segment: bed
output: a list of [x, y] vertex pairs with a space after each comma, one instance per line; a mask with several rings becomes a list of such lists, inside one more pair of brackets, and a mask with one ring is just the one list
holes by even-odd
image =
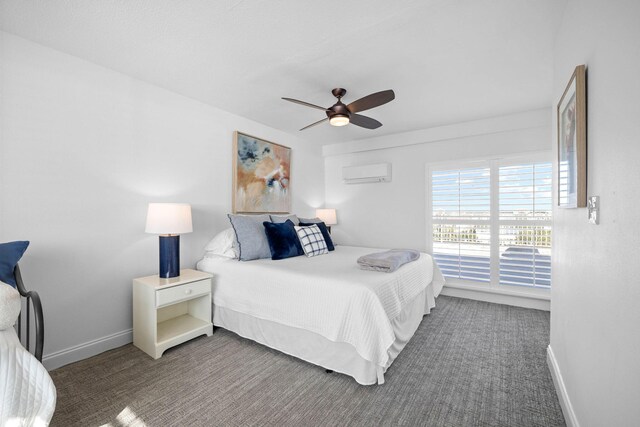
[[242, 262], [232, 259], [214, 256], [206, 257], [196, 264], [198, 269], [213, 274], [213, 324], [239, 335], [327, 369], [351, 376], [361, 385], [384, 384], [384, 374], [415, 332], [423, 317], [433, 308], [444, 283], [443, 276], [430, 255], [422, 253], [419, 259], [403, 266], [392, 274], [360, 270], [356, 262], [357, 258], [380, 249], [344, 246], [337, 246], [335, 250], [326, 255], [309, 258], [302, 256], [275, 261], [264, 259]]

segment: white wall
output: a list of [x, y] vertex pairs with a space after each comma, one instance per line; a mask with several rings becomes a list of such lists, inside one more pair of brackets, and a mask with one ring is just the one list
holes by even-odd
[[[131, 340], [131, 278], [157, 273], [158, 236], [144, 234], [147, 203], [151, 201], [171, 201], [192, 203], [194, 232], [181, 237], [181, 259], [183, 267], [193, 267], [208, 240], [217, 232], [229, 225], [225, 215], [231, 208], [231, 155], [233, 130], [239, 130], [292, 147], [292, 176], [293, 212], [311, 216], [324, 199], [323, 164], [320, 149], [287, 134], [142, 82], [110, 70], [5, 33], [0, 34], [0, 241], [30, 240], [31, 244], [21, 264], [28, 287], [39, 292], [43, 301], [46, 321], [45, 364], [50, 367]], [[111, 338], [68, 353], [69, 349], [104, 337]]]
[[[517, 153], [549, 150], [549, 134], [550, 130], [549, 109], [530, 112], [407, 133], [356, 141], [342, 145], [324, 146], [326, 205], [337, 209], [339, 224], [331, 229], [337, 243], [377, 247], [403, 247], [426, 250], [426, 189], [425, 168], [428, 163], [434, 163], [479, 158], [494, 158]], [[392, 181], [388, 183], [344, 184], [342, 178], [343, 166], [371, 164], [381, 162], [392, 162]]]
[[[597, 226], [588, 224], [586, 209], [554, 209], [554, 248], [552, 264], [553, 278], [551, 322], [551, 346], [573, 413], [566, 417], [582, 426], [621, 426], [640, 425], [640, 265], [640, 229], [638, 225], [640, 190], [640, 80], [637, 73], [640, 68], [640, 3], [636, 0], [621, 1], [569, 0], [555, 48], [554, 104], [559, 99], [576, 65], [584, 63], [588, 68], [588, 194], [601, 196], [601, 223]], [[556, 136], [553, 131], [554, 148]]]

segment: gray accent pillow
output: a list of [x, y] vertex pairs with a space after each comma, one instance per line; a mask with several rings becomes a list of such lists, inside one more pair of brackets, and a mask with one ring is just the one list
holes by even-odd
[[289, 215], [270, 215], [271, 221], [273, 223], [284, 223], [288, 220], [291, 220], [294, 224], [295, 225], [299, 225], [300, 221], [296, 215], [295, 214], [291, 214]]
[[271, 258], [271, 253], [268, 241], [264, 229], [263, 222], [271, 222], [269, 214], [255, 215], [242, 215], [228, 214], [229, 219], [236, 235], [236, 239], [238, 243], [238, 254], [239, 260], [245, 261], [266, 258]]
[[299, 223], [311, 223], [316, 224], [322, 222], [323, 222], [320, 218], [314, 217], [316, 218], [299, 218]]

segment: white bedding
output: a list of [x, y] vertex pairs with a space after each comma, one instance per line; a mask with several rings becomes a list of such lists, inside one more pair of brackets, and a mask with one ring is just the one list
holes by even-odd
[[47, 426], [55, 410], [56, 396], [56, 389], [48, 373], [42, 364], [21, 345], [13, 327], [6, 330], [0, 330], [0, 426]]
[[240, 313], [317, 333], [330, 341], [347, 343], [353, 346], [361, 358], [386, 368], [389, 364], [389, 349], [396, 339], [391, 321], [431, 283], [435, 297], [440, 293], [444, 280], [432, 257], [423, 253], [419, 259], [404, 266], [392, 273], [385, 273], [359, 270], [356, 260], [359, 256], [380, 250], [370, 248], [337, 246], [336, 250], [326, 255], [311, 258], [299, 257], [276, 261], [266, 259], [244, 262], [221, 258], [206, 258], [199, 262], [197, 269], [214, 273], [213, 298], [214, 307], [222, 307]]

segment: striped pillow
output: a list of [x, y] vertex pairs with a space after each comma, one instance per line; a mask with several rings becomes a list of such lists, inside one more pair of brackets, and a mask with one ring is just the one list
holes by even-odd
[[311, 257], [328, 253], [327, 245], [321, 232], [318, 226], [314, 224], [309, 226], [295, 226], [295, 229], [303, 249], [307, 257]]

